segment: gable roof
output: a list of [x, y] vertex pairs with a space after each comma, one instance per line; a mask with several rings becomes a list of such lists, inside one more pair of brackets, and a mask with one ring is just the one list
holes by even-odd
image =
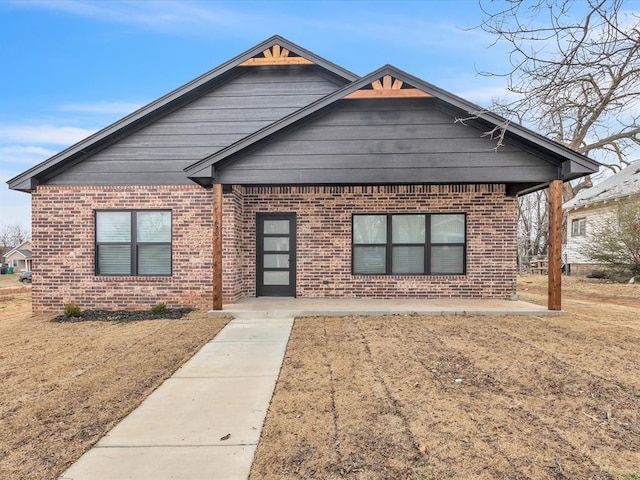
[[640, 194], [640, 160], [632, 163], [617, 173], [607, 178], [598, 184], [590, 188], [582, 190], [572, 199], [566, 202], [562, 208], [566, 210], [589, 206], [597, 203], [610, 201], [636, 194]]
[[[12, 190], [32, 191], [38, 184], [52, 182], [59, 175], [71, 170], [73, 166], [90, 158], [95, 159], [97, 153], [169, 114], [174, 112], [229, 81], [238, 78], [247, 67], [267, 65], [313, 65], [313, 70], [346, 85], [228, 146], [186, 167], [180, 180], [190, 179], [204, 187], [216, 182], [215, 171], [230, 173], [223, 169], [251, 151], [259, 149], [267, 142], [280, 138], [293, 129], [309, 124], [329, 111], [355, 99], [368, 99], [427, 98], [428, 100], [416, 100], [429, 107], [434, 106], [447, 114], [452, 126], [456, 118], [465, 118], [464, 124], [473, 127], [481, 139], [486, 132], [503, 128], [507, 147], [498, 151], [499, 157], [507, 160], [509, 165], [502, 164], [497, 156], [491, 159], [492, 165], [489, 169], [472, 161], [479, 155], [486, 155], [496, 144], [487, 139], [484, 146], [463, 152], [467, 157], [455, 157], [457, 172], [466, 171], [456, 177], [449, 172], [430, 177], [422, 157], [414, 161], [417, 176], [412, 176], [407, 170], [403, 175], [386, 178], [369, 175], [358, 180], [363, 183], [379, 182], [464, 183], [481, 181], [508, 184], [508, 194], [520, 194], [543, 188], [553, 179], [571, 180], [597, 171], [599, 165], [587, 157], [519, 125], [509, 123], [504, 118], [396, 68], [388, 64], [362, 78], [276, 35], [238, 56], [142, 108], [7, 182]], [[520, 157], [519, 170], [513, 174], [506, 174], [501, 167], [516, 164], [515, 150]], [[261, 183], [263, 179], [242, 180], [238, 177], [227, 176], [226, 181]], [[295, 183], [305, 183], [316, 179], [290, 177], [285, 180]], [[388, 167], [392, 157], [385, 157], [379, 160]], [[447, 150], [450, 159], [457, 154], [458, 149]], [[393, 106], [398, 105], [400, 111], [406, 103], [396, 103], [392, 100]], [[430, 166], [432, 173], [437, 166], [437, 162]], [[361, 173], [368, 167], [357, 167]], [[481, 172], [483, 179], [474, 173]]]
[[13, 254], [14, 253], [19, 253], [22, 257], [27, 258], [31, 258], [32, 256], [32, 252], [30, 248], [21, 248], [27, 245], [31, 246], [31, 242], [30, 241], [26, 241], [14, 248], [5, 254], [4, 257], [6, 258]]
[[72, 165], [142, 127], [200, 96], [205, 91], [210, 89], [251, 65], [259, 65], [263, 55], [269, 54], [267, 51], [276, 47], [279, 52], [296, 54], [288, 60], [307, 60], [295, 62], [299, 64], [315, 65], [329, 74], [348, 82], [358, 79], [357, 75], [275, 34], [263, 42], [139, 109], [26, 171], [8, 181], [9, 189], [31, 191], [38, 185], [39, 179], [67, 165]]
[[[410, 89], [414, 96], [431, 97], [448, 108], [452, 108], [460, 113], [462, 117], [474, 117], [466, 123], [472, 124], [486, 132], [498, 126], [505, 125], [506, 137], [516, 141], [558, 167], [558, 179], [569, 180], [598, 171], [598, 164], [589, 158], [522, 126], [508, 122], [503, 117], [487, 111], [476, 105], [390, 65], [385, 65], [379, 69], [314, 102], [231, 145], [185, 168], [187, 176], [201, 185], [210, 184], [213, 179], [215, 169], [235, 160], [246, 150], [255, 148], [275, 138], [318, 113], [331, 107], [342, 99], [369, 97], [374, 99], [376, 87], [380, 88], [380, 78], [389, 77], [395, 81], [386, 92], [380, 92], [380, 97], [386, 96], [396, 85], [399, 93]], [[522, 185], [518, 194], [545, 187], [544, 183], [534, 185]], [[392, 97], [411, 96], [410, 92], [406, 95], [397, 94]]]

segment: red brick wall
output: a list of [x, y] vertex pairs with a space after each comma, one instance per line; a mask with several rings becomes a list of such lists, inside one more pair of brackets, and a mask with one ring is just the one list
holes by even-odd
[[[243, 189], [243, 241], [242, 286], [233, 288], [244, 296], [255, 296], [255, 220], [257, 212], [297, 212], [297, 296], [304, 297], [446, 298], [452, 297], [508, 299], [516, 279], [516, 199], [505, 196], [505, 185], [436, 185], [432, 186], [329, 187], [250, 187]], [[351, 275], [351, 221], [353, 213], [395, 213], [399, 212], [444, 213], [467, 213], [467, 274], [462, 276], [450, 275], [427, 276], [421, 275], [383, 275], [377, 276]]]
[[223, 303], [233, 303], [247, 294], [243, 294], [243, 280], [242, 276], [243, 268], [243, 243], [242, 231], [244, 226], [243, 221], [243, 198], [242, 187], [233, 187], [231, 192], [224, 194], [223, 203]]
[[[61, 311], [66, 303], [73, 301], [82, 309], [96, 308], [113, 309], [149, 309], [158, 302], [166, 302], [170, 306], [189, 306], [210, 309], [212, 296], [212, 221], [211, 192], [200, 187], [187, 185], [144, 187], [132, 186], [96, 187], [66, 187], [40, 186], [32, 195], [32, 230], [34, 255], [33, 312]], [[173, 240], [172, 247], [173, 275], [169, 277], [103, 277], [94, 275], [94, 211], [102, 209], [170, 209], [172, 213]]]
[[[455, 186], [438, 186], [338, 187], [237, 187], [224, 195], [223, 248], [223, 298], [228, 302], [255, 295], [255, 220], [257, 212], [297, 212], [297, 296], [302, 297], [424, 297], [510, 298], [516, 274], [516, 200], [505, 196], [504, 186], [481, 185]], [[194, 186], [141, 187], [65, 187], [41, 186], [32, 194], [34, 265], [33, 312], [60, 311], [72, 300], [82, 308], [147, 309], [158, 302], [166, 302], [171, 306], [188, 306], [209, 309], [212, 297], [212, 197], [210, 191]], [[463, 276], [375, 276], [351, 275], [351, 219], [353, 213], [394, 213], [398, 212], [446, 212], [467, 214], [467, 274]], [[102, 277], [94, 275], [94, 210], [119, 209], [171, 209], [173, 225], [173, 275], [169, 277]]]

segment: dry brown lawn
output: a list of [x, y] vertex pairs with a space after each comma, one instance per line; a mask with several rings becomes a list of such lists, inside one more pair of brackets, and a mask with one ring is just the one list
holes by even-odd
[[[568, 313], [559, 317], [493, 317], [473, 316], [297, 319], [252, 470], [251, 479], [476, 479], [640, 479], [640, 285], [617, 285], [569, 277], [563, 279], [563, 306]], [[151, 320], [125, 323], [103, 322], [52, 323], [49, 316], [30, 316], [30, 287], [19, 284], [16, 276], [1, 275], [0, 288], [0, 479], [54, 479], [227, 323], [196, 312], [181, 320]], [[546, 277], [521, 277], [517, 290], [524, 300], [545, 303]]]
[[124, 323], [102, 322], [51, 323], [52, 316], [30, 316], [30, 287], [21, 287], [15, 275], [0, 275], [0, 479], [55, 479], [75, 460], [136, 406], [225, 325], [228, 320], [211, 318], [202, 312], [194, 312], [180, 320], [157, 319]]
[[[296, 320], [281, 373], [253, 465], [251, 479], [464, 479], [640, 479], [640, 285], [615, 285], [565, 277], [564, 282], [564, 316], [534, 317], [489, 317], [485, 316], [305, 318]], [[531, 276], [520, 279], [518, 292], [527, 300], [546, 303], [546, 278]]]
[[0, 277], [0, 290], [5, 292], [10, 289], [13, 290], [21, 290], [25, 291], [31, 288], [28, 284], [24, 285], [18, 281], [19, 274], [12, 274], [10, 275], [6, 274], [2, 274]]

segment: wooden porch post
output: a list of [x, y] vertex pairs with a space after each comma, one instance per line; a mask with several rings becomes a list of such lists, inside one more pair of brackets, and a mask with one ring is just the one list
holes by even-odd
[[549, 224], [548, 247], [548, 310], [561, 310], [561, 267], [562, 263], [561, 254], [562, 249], [561, 245], [562, 241], [562, 180], [552, 180], [549, 185], [548, 195], [549, 199]]
[[213, 310], [222, 310], [222, 258], [222, 214], [223, 208], [222, 204], [223, 200], [222, 189], [222, 184], [214, 184], [213, 187], [213, 236], [212, 240], [213, 252]]

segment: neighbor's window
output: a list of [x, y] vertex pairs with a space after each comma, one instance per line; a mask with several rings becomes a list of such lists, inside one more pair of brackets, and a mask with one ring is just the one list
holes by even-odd
[[352, 274], [465, 274], [466, 230], [465, 214], [373, 214], [353, 216]]
[[571, 227], [571, 236], [574, 237], [581, 236], [585, 236], [586, 234], [586, 219], [584, 218], [580, 218], [582, 219], [578, 219], [572, 220]]
[[96, 211], [96, 275], [152, 276], [166, 276], [171, 275], [171, 211], [144, 210], [138, 211]]

